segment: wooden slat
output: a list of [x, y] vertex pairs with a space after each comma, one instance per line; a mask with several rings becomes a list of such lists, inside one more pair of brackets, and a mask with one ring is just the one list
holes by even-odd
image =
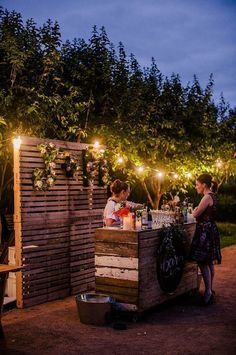
[[119, 243], [111, 242], [97, 241], [95, 245], [95, 250], [96, 254], [116, 255], [121, 255], [125, 257], [133, 257], [137, 258], [138, 256], [138, 248], [136, 243]]

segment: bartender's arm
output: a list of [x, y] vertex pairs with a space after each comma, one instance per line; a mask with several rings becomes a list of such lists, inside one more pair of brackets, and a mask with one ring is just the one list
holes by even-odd
[[119, 226], [120, 224], [120, 222], [115, 220], [111, 218], [106, 218], [105, 221], [106, 226], [117, 226], [115, 225]]
[[205, 210], [207, 207], [212, 205], [213, 204], [212, 197], [211, 199], [210, 195], [204, 195], [204, 196], [197, 207], [194, 209], [193, 213], [193, 217], [196, 218], [200, 216]]

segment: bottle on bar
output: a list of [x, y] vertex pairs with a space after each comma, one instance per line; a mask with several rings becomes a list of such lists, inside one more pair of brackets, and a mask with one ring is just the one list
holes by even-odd
[[152, 216], [151, 211], [149, 206], [147, 209], [147, 225], [148, 229], [152, 229]]
[[143, 229], [147, 228], [148, 221], [147, 220], [147, 208], [145, 205], [144, 208], [142, 212], [142, 228], [145, 228]]
[[187, 204], [184, 200], [182, 209], [183, 219], [183, 223], [187, 223], [187, 215], [188, 211]]

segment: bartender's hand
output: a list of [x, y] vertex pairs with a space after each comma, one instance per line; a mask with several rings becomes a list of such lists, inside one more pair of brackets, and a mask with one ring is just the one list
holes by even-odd
[[107, 218], [105, 221], [105, 223], [107, 227], [112, 226], [119, 226], [120, 224], [120, 222], [118, 221], [116, 221], [111, 218]]

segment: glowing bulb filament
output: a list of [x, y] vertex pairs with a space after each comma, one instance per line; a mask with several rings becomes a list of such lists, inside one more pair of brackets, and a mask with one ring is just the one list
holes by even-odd
[[162, 178], [163, 176], [163, 172], [157, 172], [157, 177]]
[[19, 135], [18, 137], [13, 139], [13, 144], [15, 148], [15, 149], [19, 149], [21, 145], [22, 141]]
[[100, 145], [101, 144], [97, 141], [96, 141], [93, 146], [95, 149], [98, 149]]
[[144, 167], [143, 166], [139, 166], [137, 169], [139, 173], [142, 173], [144, 171]]
[[123, 157], [118, 157], [117, 162], [120, 164], [124, 162], [124, 161]]

